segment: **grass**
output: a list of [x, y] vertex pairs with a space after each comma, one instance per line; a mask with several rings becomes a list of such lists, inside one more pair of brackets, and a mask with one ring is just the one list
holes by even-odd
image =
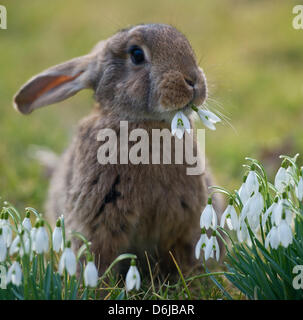
[[[40, 145], [61, 153], [68, 144], [78, 121], [90, 111], [93, 101], [91, 92], [82, 92], [67, 101], [38, 111], [29, 116], [21, 116], [13, 110], [11, 101], [14, 94], [28, 78], [48, 67], [88, 52], [96, 42], [113, 34], [117, 29], [143, 22], [159, 22], [173, 24], [188, 37], [208, 78], [210, 94], [209, 106], [228, 116], [230, 124], [218, 125], [216, 132], [206, 132], [206, 150], [217, 184], [231, 189], [235, 188], [242, 174], [238, 169], [246, 155], [260, 159], [270, 172], [278, 166], [276, 154], [301, 152], [303, 145], [303, 113], [302, 102], [303, 92], [301, 67], [303, 59], [303, 32], [292, 28], [292, 9], [297, 1], [223, 0], [202, 1], [198, 0], [110, 1], [99, 0], [66, 2], [55, 0], [46, 2], [37, 0], [28, 1], [2, 0], [1, 4], [8, 8], [8, 30], [0, 30], [0, 111], [0, 193], [3, 198], [15, 204], [19, 209], [30, 206], [42, 209], [46, 196], [48, 183], [39, 164], [32, 159], [28, 151], [30, 145]], [[203, 298], [210, 293], [196, 295]]]

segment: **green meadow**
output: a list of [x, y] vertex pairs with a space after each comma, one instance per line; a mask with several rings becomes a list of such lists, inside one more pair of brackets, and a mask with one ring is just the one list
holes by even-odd
[[239, 186], [242, 173], [238, 170], [246, 156], [258, 158], [265, 164], [267, 170], [273, 172], [279, 164], [278, 154], [303, 153], [303, 84], [302, 80], [303, 50], [303, 30], [295, 30], [292, 26], [292, 8], [298, 1], [256, 0], [219, 0], [205, 1], [199, 0], [107, 1], [99, 0], [81, 1], [1, 0], [8, 10], [8, 30], [0, 30], [0, 195], [21, 209], [28, 205], [42, 211], [47, 192], [48, 180], [38, 162], [31, 157], [31, 146], [36, 145], [49, 148], [60, 154], [68, 144], [80, 119], [90, 112], [93, 103], [92, 92], [84, 91], [66, 101], [39, 110], [28, 116], [19, 115], [12, 107], [12, 97], [22, 84], [30, 77], [53, 65], [86, 53], [100, 40], [111, 36], [116, 30], [138, 23], [166, 23], [174, 25], [188, 37], [207, 76], [209, 87], [208, 107], [224, 115], [225, 121], [217, 126], [217, 131], [206, 131], [206, 150], [217, 184], [232, 189]]

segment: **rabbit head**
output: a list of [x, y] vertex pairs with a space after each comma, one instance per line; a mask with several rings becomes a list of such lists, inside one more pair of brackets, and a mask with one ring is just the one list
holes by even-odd
[[160, 24], [144, 24], [120, 31], [108, 39], [97, 44], [89, 54], [55, 66], [30, 79], [20, 90], [14, 98], [14, 107], [22, 113], [28, 114], [37, 108], [63, 100], [73, 95], [82, 89], [89, 88], [94, 89], [96, 101], [106, 110], [115, 114], [121, 119], [130, 120], [142, 119], [165, 120], [170, 121], [176, 110], [181, 110], [188, 114], [191, 110], [191, 103], [198, 105], [203, 103], [207, 95], [206, 79], [202, 70], [197, 64], [194, 53], [186, 37], [172, 26]]

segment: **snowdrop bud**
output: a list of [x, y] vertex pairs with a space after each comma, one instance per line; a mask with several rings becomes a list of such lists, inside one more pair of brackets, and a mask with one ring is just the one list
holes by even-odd
[[84, 281], [86, 286], [89, 287], [96, 287], [98, 282], [98, 272], [96, 267], [93, 261], [91, 260], [89, 260], [85, 268], [84, 273]]
[[48, 252], [49, 246], [49, 237], [47, 231], [44, 226], [44, 222], [42, 221], [41, 220], [40, 225], [36, 232], [35, 239], [35, 251], [39, 254]]
[[59, 272], [62, 276], [64, 270], [66, 270], [72, 277], [76, 272], [76, 268], [77, 264], [76, 257], [74, 253], [70, 247], [71, 247], [71, 244], [69, 240], [62, 254], [59, 263]]
[[63, 236], [62, 232], [61, 223], [59, 219], [57, 220], [56, 226], [53, 232], [52, 238], [53, 242], [53, 247], [54, 251], [59, 252], [63, 247]]
[[8, 285], [11, 281], [13, 285], [20, 286], [22, 281], [22, 272], [21, 267], [18, 261], [14, 261], [10, 268], [9, 269], [7, 275], [6, 282]]
[[208, 230], [211, 226], [214, 229], [218, 228], [217, 227], [217, 215], [212, 205], [212, 200], [210, 197], [208, 200], [208, 203], [204, 209], [201, 215], [200, 220], [200, 227]]
[[139, 290], [141, 284], [141, 280], [139, 272], [136, 266], [135, 260], [133, 258], [131, 261], [131, 265], [127, 273], [126, 278], [126, 291], [128, 292], [135, 288], [137, 289], [135, 290]]

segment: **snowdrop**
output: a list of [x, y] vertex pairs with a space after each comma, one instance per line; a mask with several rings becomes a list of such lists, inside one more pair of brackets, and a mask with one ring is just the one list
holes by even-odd
[[210, 198], [209, 197], [208, 202], [201, 215], [200, 220], [200, 226], [201, 228], [205, 228], [207, 231], [211, 226], [213, 230], [217, 228], [217, 215], [212, 205], [212, 199]]
[[17, 235], [14, 239], [9, 249], [9, 255], [11, 256], [18, 252], [19, 252], [20, 244], [20, 235]]
[[257, 231], [259, 227], [260, 223], [260, 217], [262, 212], [264, 208], [264, 200], [262, 195], [259, 190], [257, 193], [256, 193], [252, 196], [247, 214], [247, 219], [250, 226], [253, 231]]
[[29, 231], [30, 232], [32, 228], [31, 222], [30, 219], [30, 213], [28, 212], [27, 211], [26, 216], [23, 221], [22, 224], [23, 228]]
[[218, 242], [216, 236], [216, 231], [213, 231], [213, 232], [210, 239], [208, 241], [206, 245], [205, 252], [205, 258], [206, 262], [211, 256], [213, 259], [214, 255], [214, 251], [216, 255], [216, 260], [219, 261], [220, 255], [220, 250]]
[[205, 126], [211, 130], [216, 130], [215, 124], [221, 121], [221, 120], [217, 115], [212, 112], [208, 110], [202, 109], [196, 109], [198, 110], [197, 112], [201, 120]]
[[258, 177], [255, 171], [255, 166], [254, 163], [251, 167], [251, 169], [247, 176], [246, 182], [245, 183], [245, 187], [250, 197], [253, 192], [255, 193], [257, 192], [259, 188], [259, 184]]
[[284, 218], [278, 226], [273, 226], [271, 230], [269, 232], [266, 238], [265, 243], [265, 247], [268, 248], [270, 243], [270, 246], [274, 249], [278, 249], [279, 245], [281, 245], [286, 248], [292, 243], [293, 237], [293, 236], [291, 228]]
[[0, 262], [4, 262], [6, 259], [7, 252], [7, 248], [5, 240], [2, 233], [3, 233], [2, 229], [0, 227]]
[[284, 192], [287, 185], [288, 185], [290, 176], [286, 169], [287, 167], [287, 166], [286, 162], [283, 162], [281, 167], [279, 169], [276, 174], [274, 183], [275, 187], [280, 193]]
[[11, 283], [17, 286], [20, 286], [22, 281], [22, 272], [21, 267], [18, 261], [14, 261], [12, 265], [10, 267], [7, 274], [6, 282], [7, 284]]
[[2, 213], [0, 222], [0, 226], [2, 229], [3, 238], [4, 238], [7, 248], [10, 247], [10, 246], [12, 242], [12, 229], [10, 224], [8, 220], [8, 214], [6, 213]]
[[209, 240], [208, 235], [207, 237], [206, 230], [203, 228], [202, 227], [200, 239], [198, 241], [195, 248], [195, 256], [197, 260], [199, 260], [201, 251], [202, 249], [205, 250], [205, 248]]
[[233, 206], [233, 199], [230, 199], [229, 203], [227, 207], [223, 213], [221, 218], [220, 227], [224, 227], [226, 220], [227, 226], [228, 226], [230, 230], [237, 230], [238, 226], [238, 217], [235, 209]]
[[270, 244], [273, 249], [277, 249], [279, 245], [279, 235], [278, 228], [275, 226], [273, 226], [267, 235], [266, 239], [265, 240], [265, 246], [268, 250], [269, 244]]
[[[9, 249], [9, 255], [11, 256], [17, 253], [22, 257], [23, 257], [24, 253], [25, 253], [29, 254], [30, 248], [30, 239], [27, 233], [23, 232], [25, 231], [23, 229], [14, 239]], [[22, 238], [22, 242], [21, 240]]]
[[31, 229], [30, 233], [31, 245], [31, 249], [32, 251], [36, 251], [35, 245], [36, 239], [37, 230], [39, 227], [39, 223], [35, 223], [37, 224]]
[[242, 185], [241, 186], [238, 191], [239, 196], [243, 205], [245, 204], [250, 197], [250, 195], [246, 187], [246, 184], [247, 176], [244, 176]]
[[298, 184], [297, 184], [295, 189], [296, 193], [296, 195], [299, 201], [302, 201], [303, 199], [303, 180], [302, 175], [300, 175]]
[[134, 259], [131, 260], [131, 265], [127, 273], [126, 278], [126, 291], [128, 292], [135, 288], [137, 289], [135, 290], [139, 290], [141, 284], [141, 280], [139, 272], [136, 266], [136, 263]]
[[288, 245], [292, 243], [293, 237], [291, 228], [284, 218], [279, 225], [278, 228], [279, 240], [282, 246], [286, 248], [288, 247]]
[[262, 217], [262, 228], [264, 228], [266, 223], [268, 219], [272, 214], [272, 212], [276, 209], [279, 198], [277, 196], [274, 200], [274, 201], [266, 211]]
[[172, 135], [176, 135], [178, 139], [181, 139], [183, 137], [185, 130], [190, 134], [190, 130], [191, 128], [189, 119], [185, 116], [183, 112], [179, 111], [180, 112], [177, 112], [172, 120], [171, 125], [171, 129]]
[[61, 225], [60, 219], [58, 219], [56, 225], [55, 230], [54, 228], [52, 236], [53, 246], [53, 250], [57, 252], [58, 253], [63, 247], [63, 237]]
[[64, 270], [65, 270], [70, 274], [68, 275], [73, 276], [76, 272], [76, 267], [77, 263], [76, 261], [76, 257], [74, 253], [71, 248], [71, 243], [69, 240], [62, 254], [59, 263], [59, 272], [62, 276]]
[[242, 223], [246, 217], [251, 228], [255, 231], [257, 231], [259, 227], [260, 217], [264, 207], [264, 200], [259, 187], [259, 190], [254, 194], [248, 200], [245, 204], [242, 209], [240, 219]]
[[49, 238], [48, 233], [44, 226], [44, 222], [42, 220], [36, 232], [35, 239], [35, 251], [39, 254], [48, 252], [49, 246]]
[[86, 286], [89, 287], [96, 287], [98, 282], [98, 272], [96, 267], [94, 263], [90, 257], [84, 271], [84, 281]]
[[272, 212], [271, 221], [273, 225], [274, 223], [277, 227], [279, 225], [282, 219], [283, 213], [285, 216], [286, 221], [289, 223], [290, 226], [292, 219], [292, 213], [290, 209], [290, 205], [287, 199], [287, 195], [285, 191], [282, 195], [282, 199], [279, 200], [277, 204], [274, 208]]
[[240, 243], [245, 242], [247, 241], [250, 246], [251, 242], [249, 235], [247, 226], [245, 221], [240, 221], [237, 231], [237, 236], [238, 240]]

